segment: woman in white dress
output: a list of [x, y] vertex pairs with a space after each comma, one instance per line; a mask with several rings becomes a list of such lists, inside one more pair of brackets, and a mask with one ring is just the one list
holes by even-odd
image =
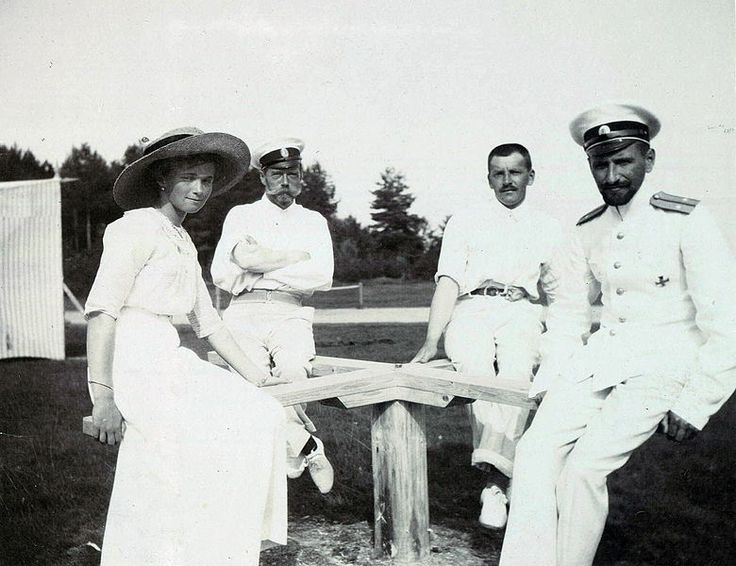
[[[167, 133], [147, 146], [143, 157], [125, 169], [117, 179], [112, 194], [126, 214], [106, 228], [102, 260], [85, 308], [88, 323], [87, 347], [90, 391], [94, 402], [93, 417], [100, 442], [121, 443], [102, 549], [102, 566], [150, 566], [257, 565], [262, 542], [286, 544], [286, 481], [283, 408], [259, 387], [267, 376], [243, 354], [214, 310], [198, 264], [196, 248], [181, 224], [187, 214], [199, 211], [210, 196], [229, 190], [246, 172], [250, 157], [247, 145], [236, 137], [186, 127]], [[172, 317], [186, 314], [198, 337], [203, 337], [241, 376], [205, 362], [181, 345]]]

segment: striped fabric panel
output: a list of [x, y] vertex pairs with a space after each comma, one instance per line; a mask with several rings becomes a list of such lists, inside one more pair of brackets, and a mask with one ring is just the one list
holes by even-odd
[[60, 179], [0, 183], [0, 358], [21, 357], [64, 359], [64, 322], [60, 186]]

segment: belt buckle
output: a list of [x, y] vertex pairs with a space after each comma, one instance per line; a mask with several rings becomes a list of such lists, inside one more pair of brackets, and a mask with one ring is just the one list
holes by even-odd
[[267, 290], [266, 293], [266, 302], [272, 302], [272, 292], [271, 290]]

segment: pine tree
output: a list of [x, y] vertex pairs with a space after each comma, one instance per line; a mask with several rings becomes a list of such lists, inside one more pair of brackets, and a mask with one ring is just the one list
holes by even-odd
[[30, 150], [22, 150], [15, 145], [8, 147], [4, 145], [0, 145], [0, 181], [32, 180], [50, 178], [54, 176], [54, 169], [46, 160], [41, 164]]
[[[405, 182], [402, 174], [389, 167], [381, 175], [381, 181], [377, 182], [379, 188], [371, 192], [375, 197], [371, 207], [375, 212], [371, 213], [373, 223], [371, 230], [379, 250], [379, 254], [385, 258], [397, 258], [409, 266], [424, 252], [424, 241], [422, 235], [426, 228], [428, 222], [423, 218], [408, 211], [416, 198], [408, 192], [408, 186]], [[404, 275], [408, 274], [408, 269], [404, 269]]]
[[84, 235], [85, 249], [91, 249], [94, 238], [101, 236], [101, 231], [97, 229], [121, 216], [122, 212], [113, 201], [112, 188], [114, 181], [114, 174], [104, 158], [91, 148], [86, 142], [79, 147], [73, 147], [69, 155], [60, 168], [61, 177], [77, 179], [75, 183], [64, 184], [62, 196], [63, 214], [67, 222], [71, 214], [71, 228], [74, 235], [74, 248], [78, 250], [81, 231]]
[[338, 204], [335, 200], [335, 187], [326, 173], [318, 162], [305, 168], [303, 172], [303, 189], [297, 200], [300, 204], [306, 208], [317, 211], [321, 214], [328, 220], [334, 219], [336, 213]]

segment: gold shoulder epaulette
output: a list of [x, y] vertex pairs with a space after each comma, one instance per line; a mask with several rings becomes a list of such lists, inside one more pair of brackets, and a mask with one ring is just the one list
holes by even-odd
[[653, 207], [665, 210], [678, 212], [685, 214], [690, 214], [698, 204], [700, 201], [696, 199], [674, 195], [663, 192], [659, 192], [650, 197], [650, 203]]
[[576, 225], [579, 226], [589, 221], [598, 217], [603, 214], [606, 209], [608, 205], [604, 204], [600, 206], [589, 212], [583, 216], [577, 221]]

